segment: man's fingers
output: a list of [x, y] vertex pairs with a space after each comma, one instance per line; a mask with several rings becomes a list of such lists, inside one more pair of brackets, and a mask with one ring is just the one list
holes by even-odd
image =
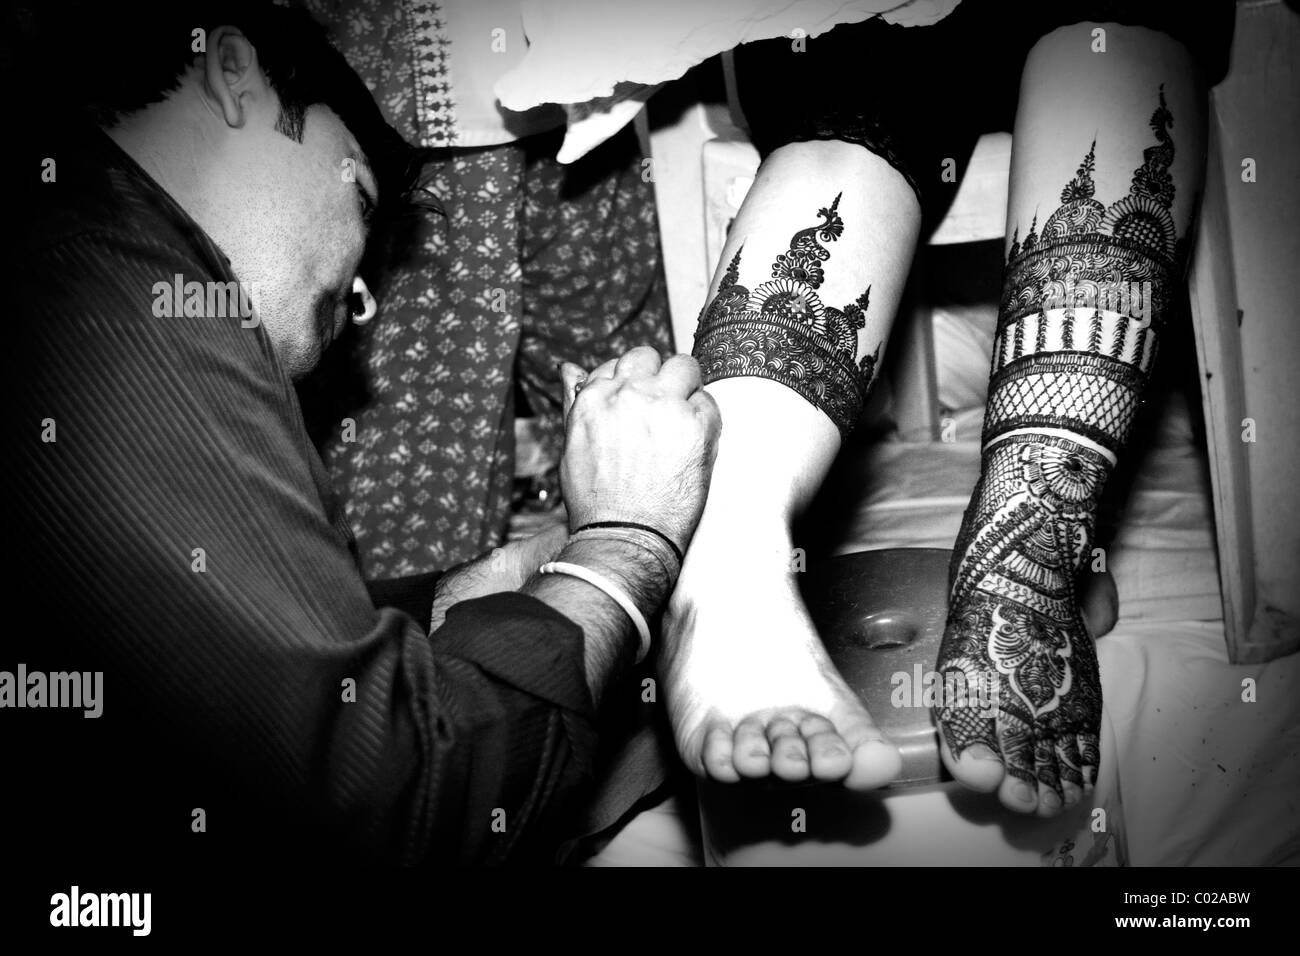
[[562, 386], [563, 410], [564, 416], [567, 421], [580, 386], [587, 378], [587, 374], [578, 366], [569, 362], [561, 362], [560, 371]]
[[650, 346], [639, 346], [618, 357], [603, 362], [588, 374], [588, 381], [605, 380], [618, 380], [634, 377], [652, 376], [660, 370], [660, 355]]
[[722, 418], [720, 410], [716, 402], [712, 396], [701, 388], [694, 392], [686, 401], [693, 407], [697, 415], [706, 423], [709, 436], [715, 438], [720, 434], [722, 426]]
[[661, 360], [657, 351], [649, 346], [640, 346], [630, 350], [617, 360], [614, 376], [615, 380], [653, 376], [660, 370]]
[[686, 399], [701, 387], [701, 372], [697, 361], [690, 355], [680, 354], [672, 356], [663, 363], [654, 381], [663, 395], [674, 398]]
[[602, 379], [607, 380], [613, 380], [619, 359], [618, 357], [609, 359], [602, 363], [589, 373], [589, 379], [592, 380]]

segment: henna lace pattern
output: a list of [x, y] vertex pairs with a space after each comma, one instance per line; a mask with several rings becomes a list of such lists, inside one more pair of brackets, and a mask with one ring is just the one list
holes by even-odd
[[842, 194], [818, 213], [821, 223], [795, 233], [787, 250], [773, 261], [770, 279], [751, 289], [737, 282], [743, 247], [733, 257], [713, 299], [701, 314], [693, 353], [700, 363], [705, 384], [731, 377], [758, 376], [782, 383], [825, 412], [844, 436], [850, 432], [860, 416], [877, 370], [880, 349], [857, 359], [857, 332], [864, 327], [870, 287], [854, 302], [839, 309], [825, 305], [815, 292], [824, 282], [823, 264], [831, 257], [825, 244], [838, 240], [845, 227], [837, 210]]

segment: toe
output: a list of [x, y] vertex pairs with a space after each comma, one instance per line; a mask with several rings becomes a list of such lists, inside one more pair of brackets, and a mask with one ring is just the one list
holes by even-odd
[[762, 721], [754, 716], [743, 720], [737, 725], [733, 738], [733, 746], [732, 761], [736, 771], [741, 777], [756, 778], [768, 776], [771, 772], [771, 750]]
[[997, 744], [996, 723], [992, 717], [980, 717], [967, 708], [945, 708], [938, 712], [940, 735], [940, 754], [944, 765], [953, 778], [968, 788], [981, 792], [990, 792], [996, 789], [1003, 780], [1004, 770]]
[[1026, 780], [1024, 773], [1008, 771], [998, 790], [999, 801], [1007, 808], [1021, 813], [1032, 813], [1037, 807], [1037, 782], [1031, 778]]
[[1059, 815], [1064, 805], [1064, 797], [1053, 787], [1039, 780], [1037, 787], [1037, 815], [1041, 817], [1053, 817]]
[[739, 776], [733, 764], [733, 735], [730, 724], [725, 721], [717, 720], [705, 727], [701, 755], [704, 774], [714, 780], [724, 783], [733, 783], [739, 781]]
[[841, 737], [852, 754], [852, 765], [844, 781], [844, 786], [854, 790], [871, 790], [887, 785], [898, 777], [902, 770], [902, 758], [897, 748], [880, 732], [864, 709], [857, 708], [853, 715], [842, 715], [835, 722]]
[[1056, 740], [1056, 755], [1060, 776], [1063, 799], [1066, 808], [1075, 806], [1083, 797], [1083, 778], [1081, 770], [1076, 735], [1066, 734]]
[[1098, 735], [1094, 733], [1082, 733], [1077, 736], [1080, 764], [1080, 769], [1085, 792], [1092, 790], [1096, 782], [1096, 776], [1100, 761], [1099, 742]]
[[807, 746], [794, 720], [785, 716], [777, 716], [768, 722], [766, 733], [767, 740], [771, 750], [771, 761], [772, 773], [780, 779], [792, 782], [804, 781], [809, 776], [810, 770]]
[[997, 791], [997, 798], [1005, 807], [1018, 813], [1033, 813], [1039, 802], [1039, 793], [1037, 793], [1037, 780], [1026, 780], [1020, 772], [1012, 773], [1008, 771]]
[[1069, 809], [1079, 804], [1083, 797], [1084, 791], [1080, 785], [1066, 782], [1062, 780], [1062, 792], [1065, 809]]
[[983, 743], [973, 743], [966, 747], [959, 757], [954, 757], [947, 741], [941, 735], [940, 744], [940, 753], [943, 764], [953, 778], [968, 788], [981, 792], [990, 792], [996, 789], [1004, 778], [1004, 768], [1000, 757], [994, 749]]
[[999, 798], [1004, 806], [1017, 812], [1030, 813], [1036, 809], [1038, 801], [1036, 772], [1033, 741], [1027, 723], [1005, 715], [999, 741], [1006, 773], [998, 788]]
[[811, 775], [816, 780], [833, 782], [841, 780], [847, 776], [852, 767], [853, 761], [851, 752], [830, 721], [819, 715], [807, 715], [798, 725], [805, 742], [809, 756]]
[[1064, 799], [1061, 783], [1054, 738], [1044, 737], [1037, 741], [1035, 747], [1035, 773], [1038, 781], [1037, 792], [1037, 812], [1039, 816], [1049, 817], [1058, 815], [1063, 807]]

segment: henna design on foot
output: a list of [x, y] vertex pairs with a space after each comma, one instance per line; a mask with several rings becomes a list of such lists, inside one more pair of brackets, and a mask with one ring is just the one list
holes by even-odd
[[1061, 779], [1082, 786], [1093, 782], [1083, 776], [1083, 766], [1096, 771], [1079, 753], [1080, 736], [1088, 743], [1088, 753], [1095, 753], [1100, 726], [1101, 692], [1094, 649], [1078, 609], [1074, 583], [1078, 569], [1089, 555], [1097, 500], [1111, 465], [1102, 455], [1066, 439], [1046, 436], [1015, 436], [996, 445], [985, 457], [983, 474], [963, 526], [966, 537], [954, 554], [949, 622], [939, 656], [941, 674], [959, 671], [967, 682], [996, 676], [997, 717], [960, 707], [942, 707], [937, 714], [954, 757], [976, 742], [1003, 754], [1005, 772], [1031, 783], [1038, 781], [1059, 793]]
[[[1019, 809], [1052, 812], [1092, 783], [1098, 766], [1102, 695], [1095, 649], [1077, 605], [1076, 574], [1090, 553], [1097, 504], [1106, 480], [1126, 442], [1169, 312], [1186, 240], [1176, 237], [1173, 214], [1171, 115], [1161, 93], [1150, 124], [1156, 140], [1133, 175], [1129, 192], [1108, 206], [1094, 198], [1095, 141], [1061, 194], [1061, 204], [1038, 231], [1036, 215], [1023, 242], [1015, 231], [1007, 260], [984, 431], [981, 477], [965, 515], [953, 555], [949, 616], [936, 668], [942, 675], [961, 673], [968, 684], [983, 680], [998, 688], [994, 714], [953, 707], [937, 708], [936, 716], [953, 761], [977, 743], [1000, 755], [1006, 777], [1029, 785], [1034, 797], [1011, 801]], [[1055, 804], [1038, 796], [1055, 793]]]

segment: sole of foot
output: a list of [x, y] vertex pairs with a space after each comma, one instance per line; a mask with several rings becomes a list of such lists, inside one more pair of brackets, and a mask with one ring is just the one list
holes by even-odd
[[[884, 737], [854, 692], [844, 683], [827, 655], [791, 580], [762, 586], [752, 580], [743, 585], [733, 577], [728, 581], [699, 582], [699, 589], [680, 583], [665, 617], [664, 677], [670, 718], [681, 757], [694, 773], [722, 783], [767, 779], [837, 783], [856, 790], [872, 790], [895, 780], [903, 767], [898, 749]], [[700, 603], [688, 599], [693, 592], [707, 596]]]

